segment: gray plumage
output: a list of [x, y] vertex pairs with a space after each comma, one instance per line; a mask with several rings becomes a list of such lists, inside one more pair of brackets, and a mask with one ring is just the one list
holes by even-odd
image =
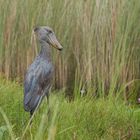
[[25, 76], [24, 83], [24, 107], [25, 111], [28, 111], [32, 115], [36, 108], [39, 104], [45, 95], [46, 97], [47, 95], [47, 100], [49, 96], [49, 89], [50, 89], [53, 76], [53, 72], [54, 70], [51, 59], [50, 51], [51, 45], [59, 50], [62, 50], [62, 46], [60, 44], [57, 40], [55, 35], [51, 28], [46, 26], [42, 26], [34, 29], [34, 31], [40, 44], [41, 48], [39, 55], [35, 58], [34, 62], [30, 65]]

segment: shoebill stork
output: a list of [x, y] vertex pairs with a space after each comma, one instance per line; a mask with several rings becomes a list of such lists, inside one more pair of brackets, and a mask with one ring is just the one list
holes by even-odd
[[51, 82], [53, 77], [53, 66], [51, 58], [51, 47], [53, 47], [59, 50], [62, 50], [62, 46], [61, 45], [58, 41], [55, 35], [55, 34], [51, 28], [46, 26], [39, 26], [41, 27], [37, 27], [34, 29], [34, 33], [35, 33], [40, 45], [41, 49], [38, 56], [37, 56], [33, 62], [29, 67], [26, 73], [24, 81], [24, 107], [25, 111], [30, 112], [30, 116], [32, 116], [35, 110], [40, 104], [43, 98], [46, 96], [49, 101], [49, 90], [51, 86]]

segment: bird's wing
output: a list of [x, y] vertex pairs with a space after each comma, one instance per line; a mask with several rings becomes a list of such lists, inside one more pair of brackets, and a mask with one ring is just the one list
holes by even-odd
[[24, 88], [24, 107], [26, 111], [31, 111], [35, 109], [42, 97], [43, 95], [44, 97], [44, 92], [45, 88], [46, 88], [51, 85], [50, 84], [49, 69], [44, 69], [44, 65], [39, 63], [40, 64], [32, 65], [27, 72], [26, 77], [25, 75]]

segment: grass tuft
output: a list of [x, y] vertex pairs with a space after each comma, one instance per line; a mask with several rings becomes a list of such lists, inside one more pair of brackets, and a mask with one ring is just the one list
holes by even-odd
[[[48, 117], [48, 109], [46, 101], [44, 100], [41, 105], [39, 109], [34, 116], [33, 121], [31, 128], [31, 133], [30, 131], [30, 127], [28, 127], [24, 137], [22, 137], [29, 120], [29, 113], [26, 113], [23, 108], [23, 97], [22, 88], [16, 83], [12, 82], [6, 82], [3, 80], [1, 80], [0, 85], [0, 93], [2, 98], [0, 98], [1, 107], [0, 112], [0, 135], [3, 140], [14, 139], [37, 139], [44, 140], [46, 139], [51, 140], [55, 140], [71, 139], [78, 140], [85, 139], [89, 140], [93, 139], [98, 140], [102, 139], [106, 140], [119, 139], [139, 139], [140, 133], [139, 129], [140, 125], [140, 109], [136, 106], [132, 104], [127, 106], [122, 99], [118, 98], [111, 97], [105, 98], [98, 98], [100, 99], [93, 98], [89, 98], [88, 96], [76, 98], [74, 101], [68, 102], [63, 96], [61, 92], [57, 94], [52, 94], [50, 98], [50, 114]], [[4, 100], [4, 98], [8, 100]]]

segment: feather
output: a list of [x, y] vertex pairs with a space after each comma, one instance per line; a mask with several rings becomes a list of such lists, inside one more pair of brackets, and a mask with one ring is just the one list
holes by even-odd
[[47, 62], [47, 61], [40, 57], [37, 57], [33, 63], [32, 63], [27, 72], [25, 77], [24, 88], [24, 108], [26, 111], [30, 111], [35, 110], [42, 96], [43, 98], [48, 92], [51, 84], [52, 74], [52, 67], [51, 63]]

